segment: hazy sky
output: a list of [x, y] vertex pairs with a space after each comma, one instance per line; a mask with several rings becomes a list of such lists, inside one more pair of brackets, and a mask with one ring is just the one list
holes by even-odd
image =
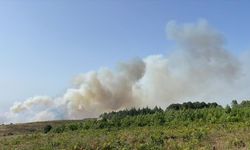
[[216, 29], [224, 35], [226, 42], [226, 47], [236, 55], [250, 48], [250, 37], [249, 1], [239, 0], [225, 0], [217, 1], [191, 0], [187, 1], [181, 0], [170, 1], [150, 0], [127, 1], [117, 0], [93, 0], [69, 1], [59, 0], [24, 0], [20, 1], [6, 0], [0, 0], [0, 112], [6, 111], [15, 101], [21, 101], [31, 96], [38, 95], [43, 95], [56, 96], [61, 94], [70, 84], [72, 78], [77, 74], [91, 70], [95, 70], [104, 66], [112, 67], [118, 62], [137, 57], [143, 57], [153, 54], [166, 54], [174, 49], [174, 43], [167, 40], [165, 31], [167, 22], [171, 20], [175, 20], [180, 23], [193, 22], [201, 18], [205, 19]]

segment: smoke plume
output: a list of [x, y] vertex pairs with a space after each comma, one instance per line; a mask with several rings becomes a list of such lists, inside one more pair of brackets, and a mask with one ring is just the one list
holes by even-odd
[[102, 68], [97, 71], [88, 72], [80, 75], [74, 79], [74, 84], [60, 97], [53, 98], [46, 96], [37, 96], [24, 101], [15, 103], [6, 114], [7, 117], [0, 117], [5, 121], [21, 122], [30, 121], [62, 119], [78, 119], [90, 117], [96, 117], [103, 112], [133, 107], [153, 106], [157, 105], [165, 107], [171, 103], [181, 102], [188, 100], [202, 100], [222, 102], [236, 98], [245, 99], [250, 97], [247, 91], [250, 90], [249, 86], [250, 78], [249, 80], [250, 70], [247, 68], [250, 63], [248, 59], [249, 53], [239, 57], [232, 55], [230, 51], [226, 50], [223, 36], [217, 31], [212, 28], [205, 20], [201, 20], [196, 23], [179, 25], [173, 21], [169, 22], [166, 29], [168, 38], [176, 43], [176, 50], [169, 55], [161, 55], [163, 54], [152, 55], [142, 59], [136, 59], [123, 63], [118, 64], [117, 70], [113, 70], [106, 68]]

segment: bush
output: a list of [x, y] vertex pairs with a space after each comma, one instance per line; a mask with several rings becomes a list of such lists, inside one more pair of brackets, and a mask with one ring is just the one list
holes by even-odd
[[44, 133], [48, 133], [52, 128], [52, 126], [50, 125], [46, 125], [44, 128]]
[[68, 126], [71, 131], [78, 130], [78, 125], [76, 124], [71, 124]]
[[63, 133], [64, 132], [66, 127], [64, 126], [66, 125], [62, 125], [56, 128], [54, 128], [53, 132], [56, 133]]
[[230, 142], [232, 143], [234, 147], [238, 148], [238, 149], [246, 147], [246, 144], [241, 140], [236, 139], [233, 141]]

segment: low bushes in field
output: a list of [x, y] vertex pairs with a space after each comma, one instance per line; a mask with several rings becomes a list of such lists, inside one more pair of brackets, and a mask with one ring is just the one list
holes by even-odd
[[48, 133], [52, 128], [52, 126], [50, 125], [46, 125], [44, 128], [44, 133]]

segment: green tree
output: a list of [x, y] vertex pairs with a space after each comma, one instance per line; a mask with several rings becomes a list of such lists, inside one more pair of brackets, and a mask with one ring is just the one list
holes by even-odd
[[238, 104], [237, 100], [232, 100], [231, 105], [232, 108], [234, 108], [238, 106]]

